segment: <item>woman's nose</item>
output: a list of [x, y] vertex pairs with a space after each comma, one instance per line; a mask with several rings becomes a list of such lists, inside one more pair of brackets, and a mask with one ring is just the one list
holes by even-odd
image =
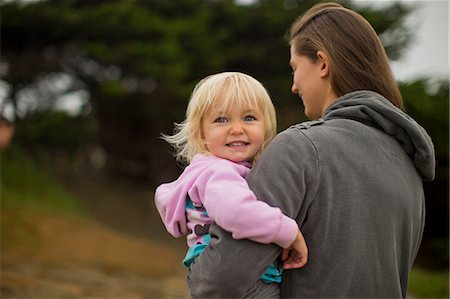
[[299, 92], [298, 88], [296, 87], [295, 83], [293, 83], [291, 89], [291, 90], [294, 94], [298, 94]]

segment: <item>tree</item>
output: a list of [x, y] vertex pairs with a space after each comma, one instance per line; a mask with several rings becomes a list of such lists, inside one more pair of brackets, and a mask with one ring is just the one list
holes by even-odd
[[[317, 0], [260, 0], [251, 5], [236, 5], [232, 0], [179, 0], [175, 1], [155, 0], [44, 0], [24, 5], [19, 2], [0, 2], [2, 29], [0, 76], [6, 101], [13, 103], [16, 111], [17, 142], [28, 145], [35, 152], [48, 150], [60, 154], [64, 151], [71, 153], [96, 143], [107, 153], [107, 172], [142, 181], [150, 188], [166, 180], [173, 179], [179, 171], [165, 143], [158, 138], [161, 132], [171, 133], [174, 122], [182, 122], [189, 95], [197, 81], [210, 74], [228, 70], [238, 70], [252, 75], [265, 85], [274, 101], [277, 111], [279, 130], [305, 119], [299, 106], [298, 98], [290, 93], [289, 52], [285, 34], [291, 23]], [[402, 85], [402, 91], [408, 111], [429, 131], [435, 142], [438, 160], [438, 176], [436, 181], [426, 185], [427, 196], [433, 199], [434, 213], [448, 210], [448, 84], [439, 84], [436, 93], [430, 92], [425, 79]], [[410, 40], [411, 34], [402, 22], [412, 9], [399, 3], [381, 9], [354, 7], [350, 1], [342, 1], [343, 5], [361, 12], [371, 23], [383, 41], [389, 57], [394, 60], [400, 57]], [[62, 96], [68, 94], [87, 95], [79, 115], [73, 118], [52, 111]], [[429, 227], [445, 227], [445, 216]], [[439, 230], [438, 236], [448, 236], [448, 229]], [[426, 231], [433, 236], [436, 231]]]
[[[166, 145], [158, 137], [161, 132], [171, 133], [173, 121], [181, 122], [190, 92], [198, 80], [212, 73], [228, 70], [238, 70], [249, 73], [263, 82], [274, 99], [278, 112], [280, 130], [301, 119], [301, 110], [297, 109], [298, 101], [289, 93], [290, 85], [287, 42], [284, 36], [291, 22], [303, 11], [310, 7], [315, 1], [260, 1], [248, 6], [236, 5], [233, 1], [189, 0], [170, 1], [156, 0], [148, 1], [126, 0], [96, 1], [76, 0], [46, 0], [25, 5], [15, 2], [2, 4], [2, 65], [8, 67], [2, 78], [10, 87], [9, 99], [15, 104], [20, 122], [34, 114], [49, 111], [62, 94], [84, 91], [88, 91], [90, 101], [85, 103], [84, 111], [90, 112], [98, 131], [94, 139], [108, 152], [108, 167], [110, 171], [145, 180], [153, 185], [177, 172]], [[383, 10], [365, 9], [360, 11], [370, 19], [381, 36], [389, 37], [388, 53], [395, 58], [410, 36], [400, 22], [410, 11], [398, 3]], [[57, 91], [53, 88], [66, 77], [66, 87]]]

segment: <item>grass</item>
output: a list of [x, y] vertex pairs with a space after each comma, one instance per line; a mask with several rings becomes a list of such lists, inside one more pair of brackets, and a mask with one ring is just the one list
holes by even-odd
[[11, 151], [1, 153], [0, 160], [0, 196], [2, 209], [7, 208], [24, 208], [42, 210], [59, 214], [75, 214], [79, 216], [83, 216], [84, 212], [76, 199], [66, 191], [50, 173], [37, 165], [29, 158], [19, 151], [11, 148]]
[[408, 294], [414, 298], [449, 298], [449, 275], [448, 271], [442, 272], [427, 271], [419, 268], [414, 268], [410, 276], [410, 280]]

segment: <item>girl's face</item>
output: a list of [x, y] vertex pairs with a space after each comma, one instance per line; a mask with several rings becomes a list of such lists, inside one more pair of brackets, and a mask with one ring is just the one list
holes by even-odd
[[244, 161], [251, 162], [261, 149], [264, 143], [265, 131], [264, 117], [261, 111], [249, 108], [241, 107], [234, 105], [227, 111], [222, 110], [220, 103], [215, 103], [206, 113], [202, 120], [202, 126], [203, 138], [210, 153], [216, 156], [236, 162], [240, 162]]
[[320, 118], [327, 107], [335, 98], [334, 92], [332, 90], [329, 80], [327, 62], [320, 57], [314, 62], [308, 57], [304, 55], [298, 55], [292, 45], [290, 48], [291, 57], [290, 62], [293, 72], [293, 79], [292, 92], [299, 95], [305, 108], [305, 115], [312, 119], [316, 119]]

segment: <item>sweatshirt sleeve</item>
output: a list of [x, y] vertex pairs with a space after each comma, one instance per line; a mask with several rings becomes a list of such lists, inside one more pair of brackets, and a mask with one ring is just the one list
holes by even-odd
[[[187, 224], [185, 215], [186, 197], [187, 191], [185, 185], [180, 184], [176, 181], [174, 182], [160, 185], [155, 192], [155, 205], [168, 232], [175, 237], [180, 237], [188, 234]], [[179, 195], [177, 197], [173, 194]]]
[[193, 200], [201, 200], [210, 217], [221, 227], [227, 231], [231, 232], [234, 239], [248, 239], [265, 244], [274, 243], [284, 248], [289, 247], [295, 239], [298, 229], [297, 223], [292, 219], [284, 215], [279, 208], [269, 206], [266, 202], [259, 201], [249, 187], [246, 181], [241, 175], [236, 167], [240, 166], [226, 161], [222, 161], [212, 165], [199, 176], [195, 185], [190, 191], [189, 194]]

